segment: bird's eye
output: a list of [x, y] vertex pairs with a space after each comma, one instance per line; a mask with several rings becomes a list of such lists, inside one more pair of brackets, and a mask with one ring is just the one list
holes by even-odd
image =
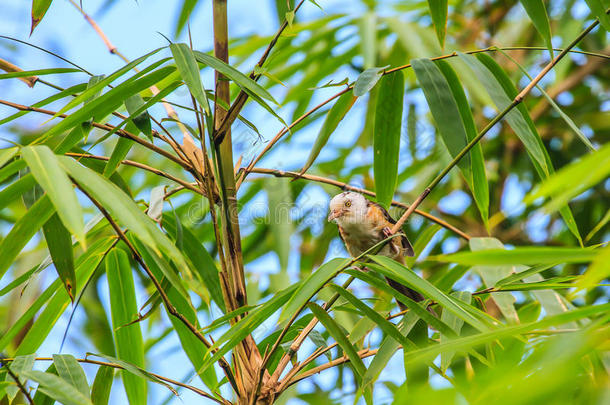
[[347, 200], [344, 205], [347, 207], [350, 207], [351, 205], [351, 201]]

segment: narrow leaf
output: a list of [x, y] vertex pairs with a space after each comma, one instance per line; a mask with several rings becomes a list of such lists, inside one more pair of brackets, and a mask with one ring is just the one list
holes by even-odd
[[544, 2], [543, 0], [520, 0], [521, 3], [534, 25], [534, 26], [543, 39], [549, 51], [551, 59], [553, 58], [553, 47], [551, 39], [551, 32], [549, 20]]
[[428, 0], [428, 5], [439, 43], [442, 48], [444, 47], [446, 29], [447, 25], [448, 5], [448, 0]]
[[88, 397], [90, 396], [89, 387], [84, 371], [73, 355], [68, 354], [54, 354], [53, 359], [58, 375], [62, 378], [69, 384], [78, 389], [84, 396]]
[[314, 315], [325, 327], [330, 334], [344, 351], [350, 360], [350, 364], [354, 370], [354, 375], [359, 385], [361, 384], [362, 378], [366, 371], [366, 367], [359, 356], [356, 349], [349, 341], [337, 323], [330, 316], [327, 312], [318, 305], [314, 303], [309, 303], [308, 306], [312, 311]]
[[54, 266], [71, 300], [74, 301], [74, 297], [76, 290], [76, 278], [74, 266], [74, 254], [70, 234], [61, 221], [58, 215], [54, 213], [43, 227], [43, 231], [49, 252], [54, 264]]
[[103, 172], [103, 176], [107, 178], [111, 177], [129, 152], [134, 143], [134, 141], [128, 138], [119, 137], [116, 143], [111, 155], [104, 168]]
[[384, 71], [388, 67], [381, 67], [377, 68], [370, 68], [361, 73], [355, 82], [353, 88], [353, 95], [356, 97], [360, 97], [364, 95], [372, 89], [377, 83], [382, 76]]
[[206, 115], [211, 116], [211, 113], [209, 103], [201, 81], [199, 66], [192, 50], [185, 44], [180, 43], [175, 44], [171, 44], [170, 47], [173, 56], [181, 76], [188, 87], [191, 93], [204, 109]]
[[[448, 311], [443, 311], [441, 315], [441, 320], [450, 326], [453, 331], [458, 335], [460, 334], [464, 321]], [[455, 352], [441, 352], [441, 369], [444, 373], [448, 369], [455, 354]], [[470, 305], [472, 297], [470, 292], [464, 291], [459, 291], [449, 294], [454, 298], [464, 302], [468, 305]], [[441, 333], [440, 341], [443, 343], [455, 336], [448, 336], [445, 334]]]
[[546, 247], [518, 247], [511, 250], [495, 249], [473, 252], [462, 252], [446, 255], [431, 256], [427, 259], [437, 261], [471, 265], [514, 265], [519, 264], [530, 265], [559, 263], [582, 263], [589, 262], [595, 259], [599, 252], [596, 250], [580, 248]]
[[31, 27], [30, 36], [36, 27], [42, 20], [53, 0], [32, 0], [31, 21]]
[[349, 259], [335, 258], [322, 265], [299, 284], [299, 286], [283, 309], [278, 322], [282, 322], [289, 318], [306, 305], [306, 304], [327, 282], [333, 278], [347, 266], [352, 261]]
[[[25, 385], [26, 381], [22, 376], [21, 378], [22, 373], [32, 370], [34, 363], [36, 355], [34, 354], [30, 354], [26, 355], [21, 355], [16, 357], [9, 365], [10, 369], [18, 378], [22, 385]], [[13, 384], [5, 388], [6, 393], [9, 399], [9, 402], [12, 402], [19, 392], [20, 390], [15, 381], [7, 372], [6, 374], [5, 381], [12, 382]]]
[[92, 386], [91, 399], [94, 405], [108, 405], [114, 374], [114, 367], [100, 366], [96, 375]]
[[[124, 326], [137, 318], [138, 308], [136, 300], [134, 282], [130, 263], [126, 253], [120, 249], [114, 248], [106, 257], [105, 264], [108, 281], [113, 329], [118, 358], [140, 367], [144, 367], [144, 352], [142, 336], [139, 322]], [[146, 403], [147, 388], [145, 380], [131, 373], [122, 372], [122, 376], [126, 393], [130, 403]]]
[[403, 97], [404, 91], [404, 76], [401, 70], [382, 77], [377, 102], [375, 117], [374, 142], [374, 167], [375, 189], [378, 202], [387, 208], [392, 201], [397, 181], [398, 162], [400, 146], [400, 140], [402, 124]]
[[44, 145], [23, 147], [21, 153], [36, 180], [45, 191], [54, 205], [60, 218], [66, 227], [72, 232], [83, 247], [86, 247], [86, 240], [84, 230], [84, 224], [82, 210], [77, 198], [71, 182], [62, 166], [59, 163], [57, 157], [50, 148]]
[[605, 5], [603, 0], [585, 0], [591, 11], [600, 22], [601, 26], [607, 31], [610, 32], [610, 17], [607, 13], [607, 2]]
[[152, 135], [151, 119], [150, 116], [146, 110], [141, 113], [136, 113], [139, 109], [145, 105], [145, 103], [140, 94], [135, 94], [125, 99], [125, 105], [130, 115], [135, 126], [152, 141], [153, 140]]
[[55, 374], [42, 372], [43, 371], [30, 371], [21, 373], [22, 376], [39, 383], [38, 390], [42, 390], [46, 395], [65, 405], [92, 405], [91, 400], [77, 389]]

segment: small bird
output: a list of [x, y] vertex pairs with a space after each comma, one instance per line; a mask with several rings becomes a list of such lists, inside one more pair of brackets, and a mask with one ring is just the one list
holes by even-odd
[[[338, 226], [340, 235], [348, 251], [352, 257], [356, 257], [381, 241], [392, 235], [391, 228], [396, 222], [382, 206], [367, 199], [361, 194], [353, 192], [344, 192], [333, 197], [330, 203], [328, 221], [334, 221]], [[403, 231], [401, 230], [398, 237], [392, 239], [377, 253], [391, 258], [404, 265], [404, 256], [414, 256], [413, 248]], [[420, 293], [386, 277], [388, 284], [394, 289], [415, 301], [422, 301], [424, 298]], [[405, 306], [399, 302], [399, 307], [404, 310]]]

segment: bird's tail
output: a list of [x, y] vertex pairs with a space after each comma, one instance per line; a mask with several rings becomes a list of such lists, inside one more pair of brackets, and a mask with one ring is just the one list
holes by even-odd
[[[391, 279], [386, 277], [388, 284], [395, 290], [416, 302], [424, 301], [425, 297], [422, 294], [412, 289], [407, 287], [402, 284]], [[397, 302], [401, 311], [405, 311], [409, 308], [401, 302], [397, 300]], [[432, 308], [428, 308], [428, 311], [435, 315], [436, 315]]]

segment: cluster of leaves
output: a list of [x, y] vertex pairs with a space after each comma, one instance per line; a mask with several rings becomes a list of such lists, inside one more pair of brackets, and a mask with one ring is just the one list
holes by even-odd
[[[0, 120], [0, 125], [14, 129], [16, 146], [0, 150], [0, 206], [6, 235], [0, 242], [1, 351], [9, 355], [0, 371], [0, 394], [9, 402], [20, 396], [35, 403], [107, 404], [118, 369], [130, 404], [146, 404], [150, 382], [190, 390], [206, 401], [245, 403], [235, 382], [239, 347], [254, 336], [265, 370], [258, 370], [262, 387], [277, 375], [269, 401], [297, 396], [304, 401], [380, 401], [388, 391], [396, 403], [421, 401], [535, 403], [546, 401], [601, 403], [608, 397], [608, 343], [610, 306], [603, 281], [609, 277], [608, 215], [609, 130], [603, 89], [608, 80], [607, 15], [602, 1], [564, 1], [548, 14], [543, 1], [477, 2], [390, 2], [391, 13], [377, 11], [378, 3], [366, 0], [367, 11], [357, 16], [326, 13], [310, 21], [300, 20], [297, 8], [314, 5], [277, 1], [281, 26], [278, 37], [247, 36], [231, 42], [232, 65], [180, 42], [151, 51], [113, 72], [95, 76], [77, 66], [21, 71], [0, 59], [0, 80], [20, 78], [56, 89], [56, 93], [28, 107], [0, 99], [17, 112]], [[417, 254], [403, 265], [373, 253], [357, 258], [332, 258], [337, 235], [335, 225], [310, 222], [316, 207], [306, 204], [321, 186], [325, 198], [347, 187], [364, 193], [399, 213], [425, 189], [422, 216], [404, 225]], [[235, 147], [257, 157], [235, 172], [241, 218], [265, 193], [269, 219], [255, 217], [242, 226], [241, 251], [227, 252], [220, 240], [217, 218], [228, 201], [213, 111], [231, 106], [242, 96], [250, 100], [235, 122], [258, 134], [279, 126], [278, 134], [264, 146], [234, 138]], [[79, 351], [100, 353], [104, 361], [55, 354], [52, 358], [35, 357], [60, 318], [83, 310], [86, 321], [66, 333], [79, 335]], [[196, 374], [203, 389], [145, 371], [153, 349], [166, 342], [177, 346], [192, 365], [184, 381]], [[225, 257], [243, 260], [248, 304], [233, 309], [224, 279]], [[521, 100], [519, 93], [549, 61], [544, 52], [563, 58], [553, 69], [553, 83], [537, 87], [540, 96]], [[231, 83], [231, 104], [203, 85], [201, 71], [221, 74]], [[277, 156], [299, 148], [301, 139], [312, 145], [292, 167], [262, 168], [256, 162], [277, 162]], [[55, 121], [40, 132], [29, 133], [15, 120], [45, 113]], [[419, 291], [427, 300], [417, 304], [388, 286], [382, 275]], [[32, 1], [32, 30], [40, 23], [52, 1]], [[198, 2], [183, 1], [176, 28], [179, 34]], [[251, 57], [273, 43], [270, 56], [249, 75]], [[528, 193], [513, 212], [505, 212], [504, 202], [514, 192]], [[76, 83], [65, 89], [40, 78], [60, 74]], [[172, 103], [182, 114], [159, 120], [160, 105]], [[99, 365], [91, 388], [79, 362]], [[541, 239], [528, 234], [542, 216], [547, 223]], [[577, 20], [570, 11], [574, 5], [589, 7], [585, 17]], [[278, 270], [270, 275], [251, 271], [261, 262]], [[573, 64], [568, 51], [586, 54], [585, 65]], [[568, 91], [573, 103], [560, 106], [554, 99]], [[299, 390], [299, 382], [308, 378], [316, 383], [311, 391]], [[47, 371], [33, 370], [36, 361], [53, 360]], [[331, 390], [317, 384], [331, 374], [336, 379]], [[552, 48], [552, 36], [561, 37], [564, 51]], [[409, 310], [397, 315], [394, 301], [401, 301]], [[185, 85], [190, 97], [178, 98], [175, 91]], [[596, 20], [600, 28], [577, 34]], [[401, 370], [390, 381], [383, 370]], [[354, 137], [339, 136], [347, 129], [355, 131]], [[294, 201], [301, 205], [298, 210], [286, 210]], [[393, 364], [401, 352], [404, 366]], [[42, 274], [54, 280], [43, 285]], [[59, 104], [57, 112], [44, 109]]]

